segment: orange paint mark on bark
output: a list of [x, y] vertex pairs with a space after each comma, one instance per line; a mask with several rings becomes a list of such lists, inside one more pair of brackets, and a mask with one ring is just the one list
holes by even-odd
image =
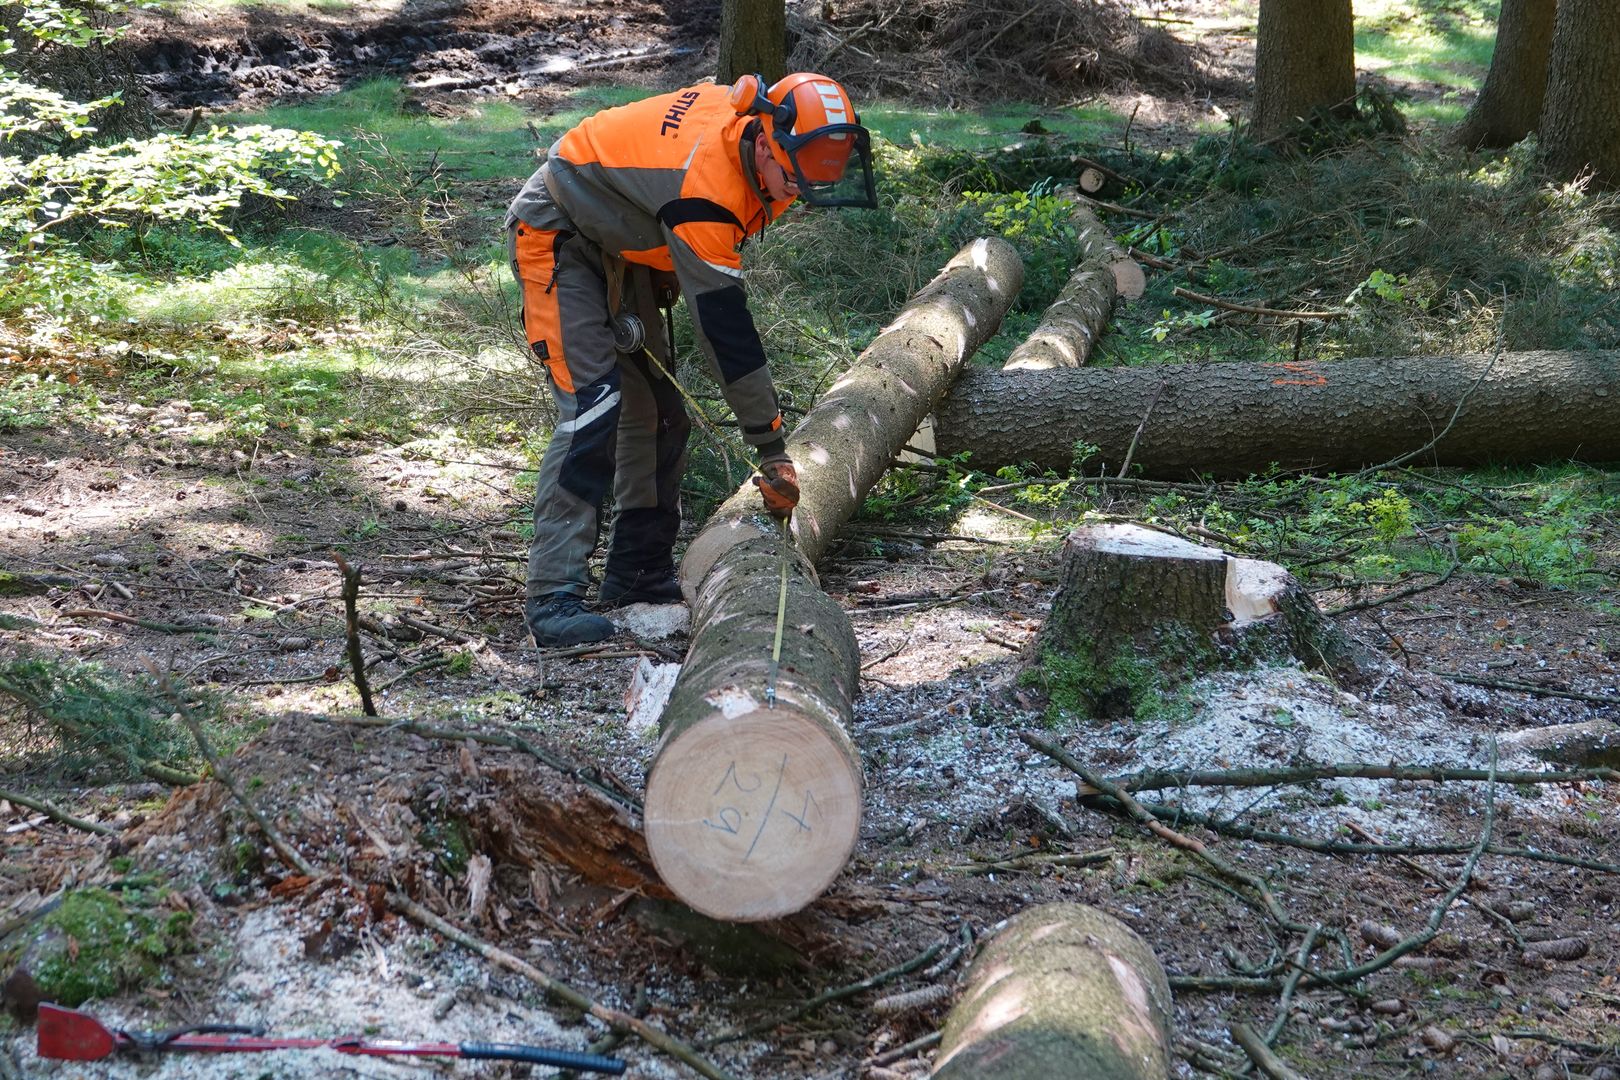
[[1279, 366], [1289, 373], [1302, 377], [1298, 378], [1279, 378], [1273, 380], [1273, 386], [1314, 386], [1327, 385], [1328, 381], [1323, 374], [1316, 369], [1313, 362], [1283, 362], [1279, 364], [1269, 364], [1265, 366]]

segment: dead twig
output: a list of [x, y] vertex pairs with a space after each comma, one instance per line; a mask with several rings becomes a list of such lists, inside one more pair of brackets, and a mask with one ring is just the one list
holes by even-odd
[[941, 939], [917, 956], [901, 964], [853, 983], [826, 991], [796, 1006], [781, 1016], [720, 1035], [703, 1044], [705, 1049], [746, 1038], [794, 1021], [826, 1004], [849, 997], [895, 980], [927, 964], [944, 949], [947, 939]]
[[[1496, 922], [1506, 930], [1522, 951], [1526, 946], [1526, 941], [1512, 920], [1485, 902], [1464, 895], [1461, 899], [1483, 915]], [[1440, 876], [1408, 856], [1399, 855], [1394, 858], [1401, 865], [1431, 884], [1444, 886], [1445, 882]], [[1370, 843], [1383, 843], [1382, 839], [1354, 821], [1346, 821], [1346, 828], [1353, 834]]]
[[215, 636], [217, 632], [209, 627], [203, 626], [169, 623], [138, 618], [120, 613], [98, 609], [70, 609], [59, 612], [59, 616], [65, 618], [97, 618], [108, 621], [137, 626], [141, 628], [172, 635], [185, 634], [194, 634]]
[[882, 1067], [911, 1057], [938, 1044], [942, 1038], [942, 1033], [937, 1031], [925, 1035], [868, 1059], [862, 1064], [871, 1067]]
[[1375, 608], [1437, 588], [1447, 583], [1460, 567], [1460, 561], [1455, 561], [1433, 581], [1409, 586], [1370, 600], [1352, 602], [1326, 610], [1323, 615], [1332, 617], [1354, 611]]
[[1443, 671], [1431, 671], [1430, 673], [1454, 682], [1539, 696], [1576, 700], [1603, 706], [1620, 706], [1620, 697], [1589, 694], [1520, 682], [1488, 679], [1459, 672]]
[[[1255, 787], [1288, 786], [1332, 779], [1362, 779], [1425, 782], [1490, 782], [1513, 784], [1551, 784], [1598, 780], [1620, 782], [1620, 770], [1604, 767], [1559, 770], [1494, 772], [1484, 769], [1349, 762], [1267, 769], [1208, 770], [1154, 770], [1114, 777], [1109, 782], [1126, 791], [1177, 789], [1196, 787]], [[1088, 786], [1077, 787], [1077, 797], [1082, 798], [1103, 793]]]
[[366, 716], [378, 716], [367, 679], [359, 630], [357, 607], [361, 577], [360, 567], [350, 565], [339, 552], [334, 552], [334, 559], [342, 577], [342, 598], [344, 603], [346, 624], [347, 654], [354, 682], [360, 695], [363, 710]]
[[9, 802], [19, 806], [34, 810], [65, 826], [93, 834], [108, 836], [117, 835], [119, 830], [108, 826], [75, 817], [47, 800], [33, 798], [0, 787], [0, 802]]
[[1244, 1051], [1257, 1068], [1271, 1080], [1303, 1080], [1303, 1078], [1276, 1055], [1258, 1033], [1245, 1023], [1233, 1023], [1230, 1028], [1231, 1037]]
[[1256, 305], [1244, 304], [1197, 292], [1178, 286], [1173, 289], [1174, 295], [1228, 311], [1273, 318], [1316, 320], [1331, 320], [1345, 317], [1346, 312], [1337, 310], [1320, 311], [1300, 310], [1285, 310]]
[[1117, 479], [1122, 479], [1126, 477], [1140, 439], [1168, 381], [1163, 379], [1156, 389], [1139, 424], [1134, 433], [1118, 473]]

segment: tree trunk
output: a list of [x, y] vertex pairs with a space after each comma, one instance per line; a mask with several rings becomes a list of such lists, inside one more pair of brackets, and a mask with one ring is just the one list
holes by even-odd
[[1124, 924], [1103, 912], [1078, 904], [1055, 903], [1027, 909], [1005, 922], [969, 969], [965, 991], [946, 1021], [932, 1080], [1028, 1080], [1039, 1076], [1067, 1080], [1165, 1080], [1170, 1074], [1171, 995], [1166, 975], [1148, 945]]
[[1468, 148], [1501, 148], [1516, 144], [1537, 128], [1543, 106], [1557, 0], [1503, 0], [1490, 68], [1477, 99], [1455, 133], [1456, 141]]
[[1494, 359], [1483, 355], [1356, 359], [1323, 363], [1199, 364], [1045, 372], [969, 371], [940, 406], [934, 423], [938, 451], [946, 456], [969, 451], [974, 468], [987, 471], [1021, 463], [1070, 472], [1079, 442], [1096, 447], [1087, 467], [1117, 473], [1139, 426], [1143, 429], [1131, 460], [1143, 475], [1174, 478], [1197, 476], [1240, 477], [1272, 468], [1342, 470], [1371, 466], [1436, 443], [1411, 461], [1418, 465], [1476, 465], [1494, 462], [1528, 463], [1572, 459], [1593, 462], [1620, 461], [1620, 351], [1507, 353]]
[[1571, 180], [1589, 169], [1602, 186], [1620, 185], [1620, 68], [1620, 6], [1612, 0], [1560, 0], [1550, 56], [1546, 97], [1540, 125], [1540, 144], [1554, 173]]
[[1351, 0], [1261, 0], [1258, 18], [1254, 107], [1251, 132], [1255, 138], [1273, 138], [1311, 120], [1316, 113], [1352, 109], [1356, 90], [1352, 9]]
[[786, 74], [786, 25], [784, 0], [722, 0], [717, 80], [722, 85], [729, 85], [745, 74], [760, 74], [768, 86]]
[[[797, 546], [814, 565], [915, 431], [966, 366], [969, 357], [996, 332], [1023, 281], [1023, 265], [1014, 248], [1000, 238], [974, 240], [958, 252], [861, 354], [854, 366], [829, 389], [795, 428], [787, 444], [800, 476], [801, 500], [792, 520]], [[775, 536], [776, 525], [761, 512], [759, 496], [752, 484], [745, 484], [713, 514], [686, 551], [679, 572], [688, 601], [728, 547], [759, 536]]]
[[[663, 730], [647, 784], [645, 815], [649, 849], [661, 877], [681, 900], [706, 915], [733, 921], [767, 920], [796, 912], [820, 895], [847, 863], [860, 822], [860, 761], [846, 734], [859, 677], [859, 650], [848, 617], [818, 586], [813, 565], [974, 350], [994, 332], [1022, 281], [1022, 265], [1010, 244], [982, 239], [965, 247], [905, 309], [799, 424], [788, 443], [800, 475], [802, 498], [792, 524], [798, 541], [786, 550], [778, 526], [759, 511], [757, 491], [749, 484], [726, 502], [689, 547], [681, 566], [682, 584], [693, 609], [692, 646], [662, 718]], [[774, 706], [767, 698], [784, 558], [787, 564], [787, 600]]]

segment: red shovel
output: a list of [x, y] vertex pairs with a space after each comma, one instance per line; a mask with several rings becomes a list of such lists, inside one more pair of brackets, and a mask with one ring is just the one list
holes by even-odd
[[261, 1029], [227, 1025], [199, 1025], [158, 1033], [135, 1033], [109, 1029], [89, 1014], [45, 1003], [38, 1006], [38, 1056], [49, 1059], [87, 1061], [103, 1059], [122, 1051], [257, 1052], [287, 1049], [330, 1049], [339, 1053], [370, 1056], [401, 1055], [516, 1061], [585, 1072], [623, 1074], [627, 1066], [622, 1060], [598, 1055], [504, 1043], [478, 1043], [406, 1042], [355, 1037], [319, 1038], [267, 1038]]

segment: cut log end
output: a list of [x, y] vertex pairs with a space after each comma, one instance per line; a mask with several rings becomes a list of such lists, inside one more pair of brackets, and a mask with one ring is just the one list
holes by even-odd
[[1117, 294], [1128, 303], [1142, 298], [1146, 289], [1146, 278], [1144, 269], [1134, 260], [1127, 257], [1110, 261], [1109, 269], [1114, 279]]
[[644, 813], [647, 842], [660, 877], [690, 907], [714, 918], [731, 921], [757, 921], [785, 916], [801, 909], [822, 893], [846, 864], [857, 838], [861, 807], [861, 774], [847, 747], [819, 721], [782, 701], [776, 708], [752, 708], [731, 716], [723, 711], [688, 727], [662, 748], [648, 780]]

